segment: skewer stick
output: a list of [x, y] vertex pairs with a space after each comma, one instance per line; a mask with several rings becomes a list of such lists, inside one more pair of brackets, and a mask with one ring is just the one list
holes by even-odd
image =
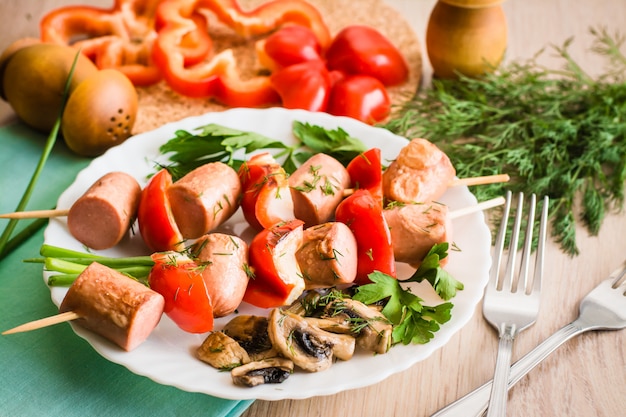
[[449, 187], [458, 186], [462, 186], [483, 185], [496, 183], [507, 182], [510, 180], [510, 176], [507, 174], [494, 174], [496, 175], [481, 176], [477, 177], [461, 178], [462, 179], [455, 178], [449, 183]]
[[73, 320], [80, 318], [78, 314], [72, 311], [61, 313], [56, 315], [29, 322], [8, 330], [2, 332], [2, 335], [6, 335], [10, 334], [30, 331]]
[[492, 199], [481, 202], [475, 205], [455, 210], [448, 213], [449, 217], [453, 219], [477, 212], [482, 211], [499, 206], [504, 204], [506, 200], [504, 197], [497, 197]]
[[54, 209], [50, 210], [23, 211], [4, 214], [0, 214], [0, 218], [15, 219], [45, 218], [60, 217], [69, 215], [69, 209]]

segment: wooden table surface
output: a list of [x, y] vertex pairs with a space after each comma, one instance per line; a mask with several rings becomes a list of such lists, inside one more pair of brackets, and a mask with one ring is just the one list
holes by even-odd
[[[479, 305], [470, 322], [444, 347], [422, 362], [375, 385], [333, 395], [302, 400], [256, 401], [244, 415], [248, 417], [315, 416], [373, 416], [427, 416], [492, 378], [497, 346], [497, 335], [483, 319]], [[626, 333], [622, 331], [588, 333], [568, 342], [510, 391], [508, 416], [626, 417]], [[626, 213], [608, 215], [598, 236], [589, 236], [585, 230], [578, 229], [579, 256], [571, 257], [564, 254], [551, 242], [547, 253], [542, 308], [536, 324], [522, 333], [516, 341], [513, 354], [514, 361], [577, 316], [579, 300], [626, 258]], [[551, 43], [560, 45], [569, 37], [576, 39], [571, 47], [572, 55], [593, 75], [601, 70], [602, 61], [588, 51], [590, 44], [589, 27], [605, 26], [611, 32], [621, 31], [626, 34], [626, 0], [508, 0], [503, 6], [508, 19], [509, 41], [506, 60], [529, 58], [538, 50]], [[0, 28], [0, 50], [18, 37], [38, 34], [38, 18], [46, 11], [59, 5], [79, 3], [71, 0], [22, 0], [3, 3], [0, 8], [5, 19]], [[423, 43], [429, 15], [434, 4], [433, 0], [387, 0], [389, 4], [401, 11]], [[0, 106], [0, 124], [15, 117], [4, 101]], [[424, 72], [425, 80], [429, 80], [431, 68], [425, 55]], [[113, 2], [93, 0], [89, 2], [106, 6]], [[558, 61], [546, 56], [545, 63], [558, 65]]]

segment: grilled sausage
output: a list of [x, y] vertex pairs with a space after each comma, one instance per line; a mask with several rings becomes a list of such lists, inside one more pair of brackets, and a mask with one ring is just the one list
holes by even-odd
[[456, 172], [447, 155], [435, 145], [425, 139], [416, 138], [412, 140], [400, 152], [396, 158], [383, 173], [383, 192], [385, 197], [390, 200], [407, 203], [422, 202], [437, 200], [444, 193], [455, 176]]
[[69, 289], [59, 308], [61, 313], [71, 311], [80, 316], [75, 322], [79, 325], [108, 339], [127, 351], [131, 351], [143, 342], [157, 325], [162, 315], [164, 306], [164, 300], [162, 296], [144, 285], [110, 268], [94, 262], [83, 271]]
[[168, 188], [167, 193], [175, 221], [183, 237], [193, 239], [198, 238], [212, 230], [230, 218], [238, 208], [241, 191], [241, 184], [236, 171], [226, 164], [219, 162], [214, 162], [200, 166], [187, 174]]
[[350, 186], [350, 177], [345, 167], [333, 157], [320, 153], [310, 158], [303, 164], [290, 176], [289, 181], [294, 208], [295, 217], [305, 222], [305, 228], [330, 221], [333, 216], [335, 209], [342, 199], [344, 189]]
[[339, 222], [330, 222], [304, 229], [303, 244], [296, 254], [296, 258], [304, 277], [306, 289], [337, 286], [352, 283], [356, 277], [357, 269], [357, 245], [355, 237], [347, 225]]
[[242, 301], [247, 285], [249, 277], [246, 271], [248, 263], [248, 245], [239, 237], [221, 233], [210, 233], [197, 240], [192, 250], [193, 254], [202, 264], [202, 274], [213, 303], [213, 313], [215, 317], [223, 317], [235, 311]]
[[123, 172], [112, 172], [103, 176], [90, 187], [71, 207], [67, 217], [68, 228], [73, 237], [86, 246], [96, 250], [106, 249], [114, 246], [121, 241], [128, 231], [135, 218], [141, 194], [141, 187], [133, 177]]
[[[434, 244], [450, 241], [452, 234], [452, 226], [448, 214], [448, 206], [439, 203], [431, 202], [400, 205], [384, 210], [384, 215], [389, 227], [396, 261], [408, 263], [417, 268]], [[442, 265], [447, 262], [447, 257], [441, 261]]]

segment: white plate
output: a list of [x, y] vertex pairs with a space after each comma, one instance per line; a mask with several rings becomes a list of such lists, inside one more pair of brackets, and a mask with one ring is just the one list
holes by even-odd
[[[180, 330], [165, 316], [146, 342], [131, 352], [126, 352], [104, 339], [77, 326], [73, 326], [76, 333], [85, 339], [105, 358], [126, 367], [134, 373], [146, 376], [161, 384], [171, 385], [186, 391], [200, 392], [228, 399], [262, 399], [266, 400], [297, 399], [330, 394], [374, 384], [423, 360], [448, 342], [451, 337], [468, 322], [481, 298], [487, 281], [490, 264], [490, 234], [481, 212], [454, 220], [454, 242], [462, 251], [451, 251], [447, 270], [466, 285], [453, 300], [452, 319], [437, 332], [433, 340], [424, 345], [395, 346], [385, 355], [376, 355], [360, 352], [350, 361], [336, 363], [327, 371], [310, 374], [297, 372], [281, 384], [267, 384], [248, 389], [233, 385], [229, 373], [219, 372], [195, 358], [194, 352], [204, 339], [204, 335], [189, 334]], [[97, 158], [77, 176], [76, 181], [59, 197], [58, 208], [68, 208], [93, 183], [105, 173], [120, 170], [132, 174], [143, 186], [147, 175], [154, 172], [154, 160], [164, 161], [158, 150], [159, 146], [173, 137], [176, 130], [182, 129], [191, 131], [210, 122], [237, 129], [257, 132], [289, 143], [293, 141], [291, 127], [294, 120], [308, 122], [328, 128], [341, 127], [351, 135], [360, 138], [367, 146], [381, 148], [384, 160], [392, 160], [407, 140], [386, 130], [372, 127], [348, 118], [334, 117], [326, 114], [274, 108], [270, 109], [235, 109], [188, 118], [133, 137]], [[59, 218], [51, 220], [45, 232], [45, 243], [84, 252], [83, 246], [69, 234], [65, 219]], [[139, 236], [132, 236], [113, 249], [98, 252], [110, 256], [129, 256], [149, 253]], [[448, 190], [441, 200], [453, 209], [476, 204], [476, 200], [466, 187], [455, 187]], [[243, 233], [247, 228], [240, 211], [227, 223], [226, 228], [235, 233]], [[52, 301], [58, 306], [66, 293], [67, 288], [51, 288]], [[427, 300], [433, 299], [433, 292], [428, 285], [421, 285], [416, 291]], [[238, 311], [245, 314], [265, 313], [244, 303]], [[398, 269], [401, 276], [408, 276], [411, 270], [403, 266]], [[217, 320], [216, 329], [220, 328], [229, 318]]]

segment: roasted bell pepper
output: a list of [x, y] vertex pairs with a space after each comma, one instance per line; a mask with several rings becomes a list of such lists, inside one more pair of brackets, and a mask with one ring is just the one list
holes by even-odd
[[166, 169], [162, 169], [153, 177], [142, 191], [137, 217], [140, 232], [143, 239], [147, 246], [153, 251], [158, 252], [174, 250], [182, 250], [184, 240], [177, 226], [172, 213], [166, 191], [168, 187], [172, 185], [172, 178], [170, 174]]
[[329, 33], [318, 11], [307, 2], [296, 0], [273, 0], [250, 11], [243, 11], [236, 0], [167, 0], [158, 7], [157, 18], [160, 29], [153, 50], [153, 58], [171, 88], [181, 94], [193, 97], [213, 98], [227, 106], [255, 107], [278, 103], [278, 97], [267, 76], [257, 76], [247, 79], [240, 78], [238, 65], [231, 49], [218, 53], [209, 60], [193, 66], [186, 65], [181, 49], [185, 36], [194, 26], [190, 20], [192, 15], [202, 10], [211, 11], [224, 23], [232, 28], [240, 35], [246, 37], [268, 34], [284, 24], [292, 23], [309, 26], [318, 36], [321, 45], [328, 45], [330, 37]]
[[289, 222], [278, 224], [270, 228], [265, 229], [255, 236], [249, 246], [249, 265], [254, 275], [248, 283], [243, 301], [261, 308], [274, 308], [290, 304], [305, 290], [305, 283], [296, 258], [296, 253], [302, 244], [303, 236], [303, 222], [299, 220], [293, 220]]
[[281, 165], [277, 163], [269, 153], [262, 153], [253, 156], [239, 168], [238, 175], [242, 185], [242, 191], [241, 206], [244, 217], [251, 226], [258, 230], [270, 227], [278, 223], [294, 219], [293, 204], [286, 173]]
[[370, 283], [368, 275], [374, 271], [378, 271], [396, 277], [396, 268], [390, 232], [384, 217], [382, 205], [372, 195], [368, 190], [361, 189], [356, 191], [341, 202], [337, 208], [335, 214], [336, 220], [345, 224], [350, 228], [354, 235], [357, 243], [357, 275], [354, 282], [358, 285]]
[[350, 177], [352, 188], [368, 190], [371, 194], [382, 206], [383, 200], [382, 169], [381, 152], [379, 148], [372, 148], [367, 151], [357, 156], [347, 165], [346, 169]]
[[115, 0], [114, 6], [109, 9], [98, 8], [89, 6], [69, 6], [56, 9], [45, 15], [40, 22], [41, 40], [45, 42], [74, 46], [93, 61], [99, 69], [116, 69], [127, 75], [134, 85], [151, 85], [162, 79], [160, 71], [154, 64], [151, 58], [152, 46], [157, 35], [154, 24], [155, 11], [160, 0]]
[[213, 330], [214, 322], [213, 305], [202, 274], [202, 266], [187, 257], [176, 252], [154, 253], [151, 258], [156, 262], [147, 278], [151, 288], [163, 296], [165, 301], [164, 313], [184, 331], [192, 333], [204, 333]]

